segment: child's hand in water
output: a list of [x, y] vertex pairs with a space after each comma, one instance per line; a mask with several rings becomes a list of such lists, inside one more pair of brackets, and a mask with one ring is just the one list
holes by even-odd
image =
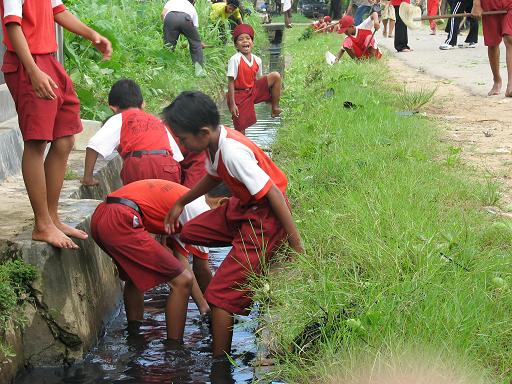
[[232, 116], [239, 117], [239, 111], [237, 105], [233, 103], [232, 107], [231, 105], [230, 107], [230, 111], [232, 115]]
[[82, 185], [89, 186], [95, 186], [99, 185], [99, 181], [94, 178], [85, 178], [85, 177], [80, 180], [80, 181]]

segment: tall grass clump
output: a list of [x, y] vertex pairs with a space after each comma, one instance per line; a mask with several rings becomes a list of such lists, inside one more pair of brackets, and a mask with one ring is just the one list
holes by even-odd
[[[340, 42], [339, 35], [323, 35], [299, 42], [300, 30], [287, 31], [285, 47], [291, 63], [285, 74], [284, 121], [273, 149], [274, 159], [289, 176], [289, 193], [294, 215], [307, 249], [306, 254], [297, 256], [271, 275], [257, 290], [255, 299], [268, 304], [263, 327], [267, 329], [266, 341], [277, 357], [274, 375], [290, 382], [324, 382], [334, 366], [343, 378], [353, 370], [389, 356], [401, 356], [407, 350], [428, 351], [442, 361], [456, 361], [459, 366], [474, 369], [488, 382], [510, 382], [512, 354], [509, 344], [512, 337], [512, 227], [509, 220], [486, 215], [482, 209], [490, 186], [482, 178], [482, 183], [462, 163], [445, 161], [452, 155], [449, 147], [438, 139], [438, 132], [431, 121], [421, 116], [399, 116], [403, 100], [385, 84], [390, 82], [386, 61], [356, 63], [345, 57], [339, 65], [329, 67], [322, 61], [326, 46], [336, 50]], [[493, 189], [492, 203], [499, 200]], [[427, 96], [415, 98], [423, 103]]]
[[[81, 20], [108, 38], [113, 43], [113, 54], [111, 60], [102, 62], [100, 53], [96, 51], [89, 41], [70, 33], [65, 32], [65, 65], [73, 81], [82, 105], [82, 117], [92, 119], [103, 120], [111, 114], [107, 104], [107, 98], [111, 85], [120, 78], [131, 78], [141, 86], [148, 111], [156, 113], [183, 90], [200, 90], [218, 99], [227, 83], [226, 78], [227, 60], [236, 51], [229, 37], [226, 46], [220, 40], [220, 25], [212, 24], [209, 17], [211, 3], [207, 0], [196, 0], [196, 6], [200, 23], [199, 31], [204, 43], [214, 46], [205, 50], [205, 68], [207, 75], [204, 79], [195, 77], [186, 39], [181, 36], [174, 52], [164, 46], [162, 35], [163, 25], [160, 15], [165, 2], [158, 0], [132, 1], [118, 0], [66, 0], [66, 4], [71, 12], [75, 13]], [[265, 48], [265, 38], [255, 16], [246, 16], [244, 21], [253, 25], [256, 30], [255, 53], [259, 55], [259, 50]]]

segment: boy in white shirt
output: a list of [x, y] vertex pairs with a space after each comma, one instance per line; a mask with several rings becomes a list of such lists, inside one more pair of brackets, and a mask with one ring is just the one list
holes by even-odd
[[181, 33], [188, 39], [190, 54], [195, 67], [196, 76], [204, 76], [203, 63], [203, 44], [198, 30], [199, 26], [199, 22], [197, 12], [194, 6], [194, 0], [169, 0], [165, 5], [162, 12], [164, 43], [174, 50]]

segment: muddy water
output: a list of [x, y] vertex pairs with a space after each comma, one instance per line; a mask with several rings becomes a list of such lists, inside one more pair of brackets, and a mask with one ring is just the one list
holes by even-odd
[[[215, 383], [220, 384], [253, 382], [254, 371], [250, 364], [256, 353], [255, 334], [257, 308], [253, 309], [250, 317], [237, 317], [233, 336], [233, 356], [235, 364], [212, 363], [211, 346], [211, 336], [207, 325], [199, 323], [199, 310], [192, 301], [189, 302], [188, 313], [183, 346], [173, 346], [165, 342], [166, 331], [164, 309], [166, 298], [169, 292], [167, 286], [161, 286], [148, 292], [145, 296], [145, 319], [138, 332], [129, 332], [123, 307], [111, 322], [97, 346], [85, 357], [84, 361], [67, 368], [38, 368], [26, 373], [15, 381], [16, 384], [83, 384], [118, 383], [129, 384], [164, 383]], [[265, 149], [269, 147], [279, 125], [279, 120], [270, 118], [270, 107], [264, 103], [257, 106], [258, 123], [246, 131], [247, 136]], [[217, 269], [230, 248], [218, 248], [211, 251], [210, 263], [213, 270]], [[223, 109], [222, 123], [232, 126], [230, 119]]]

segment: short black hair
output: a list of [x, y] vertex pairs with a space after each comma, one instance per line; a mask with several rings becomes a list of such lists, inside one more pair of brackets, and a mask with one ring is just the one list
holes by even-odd
[[231, 197], [232, 193], [225, 183], [222, 182], [206, 193], [209, 197], [213, 198], [224, 197]]
[[235, 8], [239, 8], [240, 7], [240, 3], [239, 0], [227, 0], [226, 3], [228, 5], [233, 5]]
[[202, 127], [208, 127], [217, 128], [220, 121], [220, 114], [214, 101], [207, 95], [201, 92], [195, 91], [186, 91], [178, 95], [174, 101], [168, 106], [163, 109], [162, 116], [166, 124], [174, 130], [176, 129], [180, 131], [196, 135]]
[[121, 109], [136, 108], [141, 108], [143, 103], [143, 98], [141, 90], [139, 86], [133, 80], [129, 79], [122, 79], [114, 83], [109, 93], [108, 100], [108, 105], [117, 107]]

